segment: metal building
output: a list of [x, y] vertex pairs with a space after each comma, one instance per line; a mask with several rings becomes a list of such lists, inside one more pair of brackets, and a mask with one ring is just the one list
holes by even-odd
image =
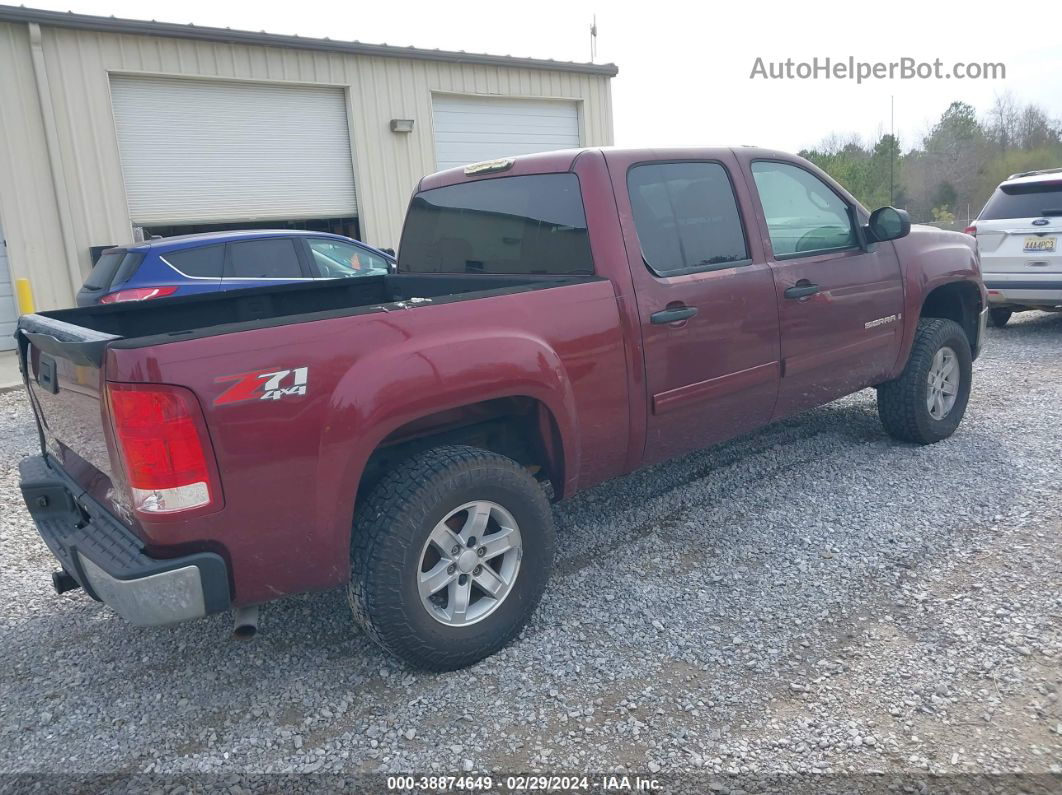
[[287, 226], [340, 232], [380, 247], [396, 247], [409, 193], [421, 175], [459, 164], [539, 150], [612, 144], [611, 80], [615, 66], [374, 45], [0, 6], [0, 239], [0, 349], [7, 346], [16, 311], [10, 283], [17, 277], [30, 278], [38, 309], [68, 306], [100, 249], [154, 234], [168, 235], [238, 226]]

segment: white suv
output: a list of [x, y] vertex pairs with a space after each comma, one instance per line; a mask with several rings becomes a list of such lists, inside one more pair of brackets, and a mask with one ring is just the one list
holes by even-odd
[[1062, 249], [1059, 244], [1062, 233], [1062, 168], [1015, 174], [1000, 184], [985, 206], [975, 223], [965, 231], [976, 237], [990, 308], [990, 322], [997, 327], [1004, 327], [1013, 312], [1034, 309], [1046, 311], [1062, 311]]

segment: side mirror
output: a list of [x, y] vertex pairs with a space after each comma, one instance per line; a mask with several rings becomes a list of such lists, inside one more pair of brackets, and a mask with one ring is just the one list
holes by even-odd
[[909, 215], [905, 210], [897, 209], [890, 206], [886, 206], [878, 209], [871, 213], [867, 226], [868, 236], [872, 242], [882, 242], [902, 238], [909, 234], [911, 227]]

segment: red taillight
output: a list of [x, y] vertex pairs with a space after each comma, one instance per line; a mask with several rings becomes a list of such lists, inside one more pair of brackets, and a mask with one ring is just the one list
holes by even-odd
[[963, 231], [967, 234], [976, 237], [976, 225], [970, 225]]
[[147, 300], [172, 295], [179, 289], [173, 285], [168, 287], [132, 288], [121, 290], [104, 296], [100, 299], [100, 303], [106, 304], [119, 302]]
[[218, 489], [208, 461], [204, 435], [201, 431], [200, 409], [193, 395], [182, 388], [162, 385], [108, 384], [108, 392], [114, 428], [135, 510], [149, 514], [169, 513], [207, 506], [218, 499]]

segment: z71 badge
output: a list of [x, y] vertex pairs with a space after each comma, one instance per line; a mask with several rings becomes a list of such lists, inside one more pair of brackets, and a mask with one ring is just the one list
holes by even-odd
[[213, 401], [215, 406], [254, 400], [278, 400], [285, 397], [307, 395], [308, 367], [297, 368], [276, 370], [267, 369], [215, 378], [215, 383], [234, 382]]

